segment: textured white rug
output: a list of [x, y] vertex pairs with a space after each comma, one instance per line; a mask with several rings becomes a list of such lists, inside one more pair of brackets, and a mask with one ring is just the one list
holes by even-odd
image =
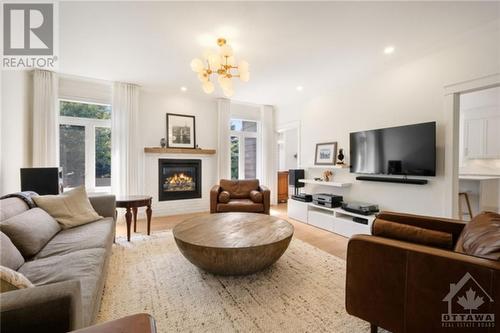
[[297, 239], [292, 240], [289, 248], [280, 260], [271, 267], [257, 274], [241, 277], [227, 277], [215, 276], [198, 269], [185, 259], [177, 248], [171, 232], [165, 231], [148, 236], [134, 235], [130, 243], [123, 238], [118, 238], [113, 250], [98, 322], [102, 322], [139, 312], [149, 313], [156, 319], [159, 332], [181, 331], [186, 332], [366, 332], [370, 330], [367, 323], [347, 314], [344, 307], [345, 262]]

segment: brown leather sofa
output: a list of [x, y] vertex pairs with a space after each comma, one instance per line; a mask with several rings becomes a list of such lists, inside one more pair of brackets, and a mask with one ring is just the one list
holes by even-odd
[[[346, 308], [348, 313], [371, 323], [371, 331], [376, 332], [378, 326], [394, 333], [404, 332], [497, 332], [500, 318], [500, 215], [495, 213], [481, 213], [468, 223], [456, 220], [387, 212], [381, 212], [372, 225], [372, 235], [356, 235], [349, 240], [347, 255], [346, 290]], [[484, 317], [480, 320], [470, 314], [494, 314], [495, 323], [486, 322], [493, 317]]]
[[266, 187], [259, 184], [259, 180], [255, 179], [250, 180], [221, 180], [220, 185], [216, 185], [211, 189], [210, 198], [210, 213], [235, 212], [248, 212], [269, 214], [270, 208], [270, 190]]

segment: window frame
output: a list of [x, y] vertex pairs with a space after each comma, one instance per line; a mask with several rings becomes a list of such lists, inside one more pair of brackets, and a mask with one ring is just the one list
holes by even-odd
[[260, 179], [262, 174], [261, 161], [262, 152], [261, 145], [261, 122], [257, 120], [252, 119], [248, 119], [236, 117], [230, 117], [230, 123], [233, 121], [242, 121], [252, 122], [256, 123], [256, 132], [244, 131], [230, 130], [230, 134], [229, 139], [231, 143], [231, 137], [238, 137], [238, 179], [241, 180], [245, 179], [245, 138], [256, 138], [256, 178]]
[[[61, 102], [70, 102], [74, 103], [110, 106], [112, 111], [112, 105], [103, 103], [89, 102], [81, 100], [74, 100], [63, 98], [58, 98], [58, 109], [59, 120], [58, 129], [58, 139], [59, 145], [58, 149], [60, 149], [60, 134], [59, 125], [82, 126], [85, 128], [85, 185], [86, 189], [95, 192], [111, 192], [111, 186], [96, 186], [96, 154], [95, 150], [96, 138], [96, 127], [108, 128], [111, 129], [111, 119], [104, 119], [86, 118], [67, 116], [60, 116], [60, 106]], [[68, 190], [73, 189], [70, 187], [64, 187]], [[60, 165], [60, 160], [58, 164]]]

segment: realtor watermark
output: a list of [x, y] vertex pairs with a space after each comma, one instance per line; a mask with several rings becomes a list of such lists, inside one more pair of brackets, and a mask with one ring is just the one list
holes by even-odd
[[2, 6], [3, 32], [2, 69], [10, 69], [17, 70], [37, 68], [48, 69], [56, 69], [58, 58], [56, 53], [57, 49], [56, 27], [57, 23], [57, 2], [36, 2], [24, 3], [16, 2], [14, 3], [4, 2]]
[[489, 304], [494, 302], [493, 298], [488, 294], [470, 273], [466, 273], [457, 283], [450, 284], [450, 292], [441, 300], [448, 303], [448, 312], [441, 315], [441, 319], [442, 327], [455, 328], [460, 328], [464, 327], [473, 328], [488, 328], [495, 327], [495, 314], [488, 312]]

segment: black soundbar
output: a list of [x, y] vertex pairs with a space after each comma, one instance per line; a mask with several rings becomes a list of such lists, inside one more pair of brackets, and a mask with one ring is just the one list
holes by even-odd
[[396, 183], [407, 184], [424, 185], [428, 183], [428, 181], [423, 179], [418, 179], [396, 178], [383, 177], [363, 176], [358, 176], [357, 175], [356, 180], [372, 181], [379, 182], [383, 182]]

